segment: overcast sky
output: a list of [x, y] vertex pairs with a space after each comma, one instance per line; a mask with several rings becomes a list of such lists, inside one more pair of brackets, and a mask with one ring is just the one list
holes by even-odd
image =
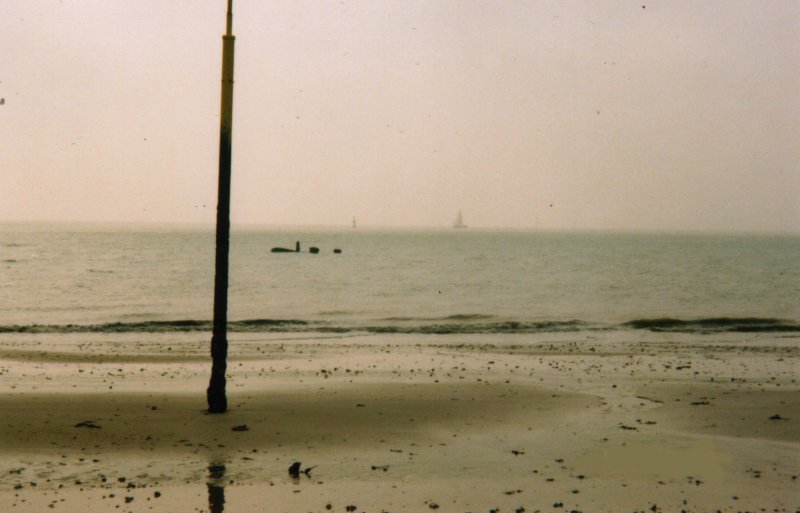
[[[469, 226], [556, 229], [714, 230], [797, 231], [800, 227], [800, 1], [556, 1], [448, 0], [290, 1], [234, 0], [235, 65], [232, 217], [233, 223], [349, 225], [354, 215], [362, 226], [450, 226], [460, 208]], [[216, 202], [221, 46], [227, 0], [3, 0], [0, 27], [0, 220], [74, 220], [213, 223]]]

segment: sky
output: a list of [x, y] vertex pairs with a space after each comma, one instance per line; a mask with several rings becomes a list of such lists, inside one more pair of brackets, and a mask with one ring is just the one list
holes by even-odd
[[[355, 216], [360, 226], [449, 227], [460, 209], [470, 227], [555, 230], [800, 231], [800, 1], [754, 1], [343, 0], [234, 0], [233, 29], [236, 39], [233, 133], [232, 223], [239, 224], [349, 226]], [[215, 218], [219, 132], [221, 47], [227, 0], [1, 0], [0, 31], [0, 220], [202, 223], [212, 224]]]

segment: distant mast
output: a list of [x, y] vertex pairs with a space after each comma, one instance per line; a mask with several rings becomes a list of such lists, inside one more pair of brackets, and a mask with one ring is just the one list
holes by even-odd
[[468, 227], [466, 226], [468, 225], [464, 224], [463, 219], [462, 212], [459, 210], [455, 221], [453, 227], [457, 229], [462, 229]]

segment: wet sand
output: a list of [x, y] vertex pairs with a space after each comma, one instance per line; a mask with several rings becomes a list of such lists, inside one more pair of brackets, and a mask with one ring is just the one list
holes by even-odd
[[[0, 335], [0, 409], [0, 511], [208, 511], [232, 513], [250, 511], [473, 511], [797, 511], [800, 506], [800, 400], [798, 338], [740, 334], [703, 337], [687, 335], [614, 333], [501, 336], [428, 336], [412, 335], [328, 337], [244, 334], [232, 337], [228, 384], [230, 411], [222, 416], [204, 413], [208, 371], [207, 342], [201, 334], [51, 335]], [[292, 478], [287, 470], [294, 461], [301, 462], [300, 475]]]

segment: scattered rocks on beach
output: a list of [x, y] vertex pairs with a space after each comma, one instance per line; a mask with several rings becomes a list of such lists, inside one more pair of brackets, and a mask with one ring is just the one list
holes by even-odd
[[297, 479], [299, 478], [301, 473], [305, 474], [307, 477], [311, 477], [311, 471], [317, 466], [308, 467], [301, 470], [301, 462], [294, 462], [288, 469], [288, 473], [292, 478]]
[[[785, 499], [797, 487], [796, 438], [797, 381], [796, 364], [800, 349], [779, 347], [775, 356], [763, 351], [742, 355], [741, 345], [718, 345], [706, 350], [682, 346], [568, 342], [529, 344], [522, 340], [475, 343], [459, 340], [391, 338], [384, 346], [333, 334], [332, 340], [239, 340], [230, 368], [244, 388], [234, 390], [230, 419], [201, 416], [196, 403], [150, 387], [153, 382], [169, 387], [187, 377], [205, 386], [207, 341], [187, 340], [184, 347], [171, 338], [156, 349], [146, 340], [135, 347], [144, 353], [161, 351], [164, 365], [114, 364], [77, 359], [74, 388], [102, 386], [103, 390], [75, 411], [72, 395], [63, 405], [32, 387], [42, 385], [40, 368], [28, 377], [27, 402], [17, 421], [0, 427], [7, 455], [19, 449], [59, 448], [28, 459], [9, 457], [0, 471], [0, 511], [47, 511], [51, 502], [56, 511], [82, 511], [85, 501], [96, 500], [100, 510], [177, 512], [181, 494], [201, 494], [186, 509], [204, 511], [206, 484], [227, 489], [229, 504], [247, 502], [245, 490], [267, 491], [277, 510], [369, 512], [439, 509], [456, 513], [499, 511], [670, 511], [796, 511]], [[714, 452], [682, 433], [698, 433], [726, 450], [725, 485], [715, 478]], [[314, 461], [328, 473], [324, 483], [298, 460], [297, 456]], [[19, 411], [22, 401], [11, 394], [2, 399], [3, 411]], [[0, 367], [0, 381], [21, 388], [20, 371], [4, 376]], [[742, 361], [749, 366], [733, 382], [729, 375]], [[618, 456], [633, 468], [608, 469]], [[779, 452], [769, 441], [790, 440]], [[596, 466], [587, 464], [587, 455], [602, 458]], [[75, 412], [91, 420], [75, 423]], [[673, 475], [672, 463], [686, 467]], [[684, 492], [690, 505], [678, 504]], [[122, 343], [115, 350], [134, 352]], [[113, 382], [113, 395], [103, 388]], [[273, 380], [281, 386], [268, 390]]]
[[101, 429], [101, 426], [98, 425], [92, 421], [83, 421], [78, 423], [73, 427], [82, 428]]

